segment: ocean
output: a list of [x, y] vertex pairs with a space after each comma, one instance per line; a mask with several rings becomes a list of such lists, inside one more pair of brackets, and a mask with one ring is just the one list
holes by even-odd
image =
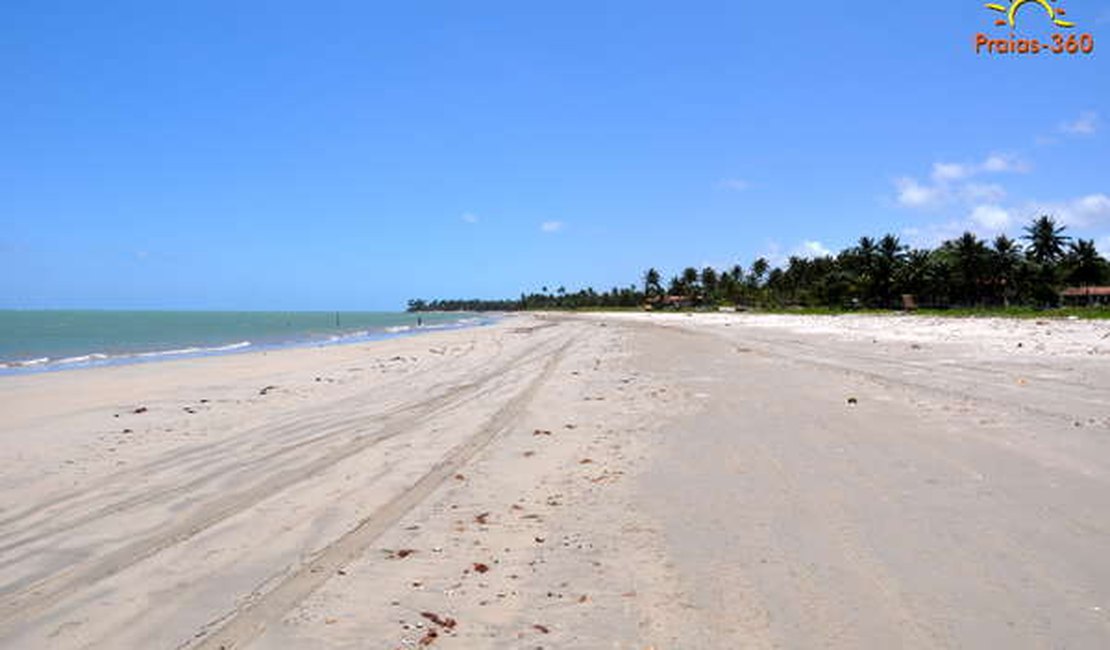
[[448, 313], [419, 314], [424, 324], [417, 329], [417, 314], [390, 312], [255, 312], [56, 310], [0, 310], [0, 373], [32, 372], [221, 354], [262, 349], [366, 341], [422, 331], [464, 327], [490, 323], [492, 318], [474, 314]]

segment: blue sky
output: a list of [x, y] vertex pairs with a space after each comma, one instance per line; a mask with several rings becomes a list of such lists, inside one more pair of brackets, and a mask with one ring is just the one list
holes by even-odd
[[[1110, 1], [1063, 0], [1076, 32], [1095, 36], [1095, 53], [1081, 56], [985, 56], [972, 50], [976, 32], [1008, 37], [978, 1], [813, 3], [493, 2], [269, 2], [7, 2], [0, 24], [0, 307], [288, 309], [396, 309], [409, 297], [509, 297], [544, 285], [605, 288], [635, 282], [648, 265], [672, 274], [687, 265], [748, 265], [753, 258], [840, 249], [864, 234], [897, 233], [908, 243], [930, 244], [963, 231], [1016, 233], [1034, 214], [1048, 209], [1110, 254]], [[1054, 30], [1034, 6], [1019, 11], [1019, 35], [1045, 37]]]

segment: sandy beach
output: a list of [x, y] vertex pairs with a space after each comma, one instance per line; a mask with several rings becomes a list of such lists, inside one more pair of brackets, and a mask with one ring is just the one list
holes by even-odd
[[1110, 634], [1110, 322], [855, 316], [621, 314], [513, 315], [495, 325], [359, 344], [0, 377], [0, 648], [273, 648], [1104, 648]]

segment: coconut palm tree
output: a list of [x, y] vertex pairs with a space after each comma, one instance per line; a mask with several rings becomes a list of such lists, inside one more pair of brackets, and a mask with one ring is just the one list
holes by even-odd
[[690, 296], [697, 303], [700, 292], [699, 279], [699, 272], [693, 267], [688, 267], [683, 270], [681, 277], [682, 283], [686, 294]]
[[661, 279], [660, 273], [654, 268], [649, 268], [644, 275], [644, 293], [646, 298], [650, 300], [662, 294]]
[[1026, 253], [1033, 266], [1028, 275], [1030, 294], [1035, 302], [1045, 306], [1057, 305], [1059, 297], [1057, 291], [1061, 278], [1059, 263], [1065, 256], [1065, 247], [1071, 238], [1063, 234], [1067, 228], [1060, 225], [1049, 215], [1042, 215], [1025, 228], [1024, 240], [1030, 241]]
[[884, 308], [891, 306], [894, 290], [895, 280], [899, 267], [904, 261], [907, 247], [902, 244], [897, 236], [888, 234], [881, 238], [876, 247], [873, 275], [874, 290], [880, 304]]
[[1071, 244], [1067, 258], [1068, 274], [1067, 279], [1070, 284], [1084, 286], [1098, 285], [1103, 282], [1106, 276], [1107, 262], [1100, 256], [1093, 240], [1080, 239]]
[[716, 270], [707, 266], [701, 271], [701, 283], [705, 296], [706, 302], [715, 302], [718, 298], [719, 279]]
[[1008, 307], [1016, 291], [1018, 272], [1022, 264], [1021, 249], [1019, 244], [1005, 235], [999, 235], [994, 239], [989, 256], [989, 271], [995, 286], [997, 296], [1001, 298], [1003, 305]]
[[928, 289], [929, 276], [931, 268], [931, 252], [927, 250], [915, 249], [904, 254], [903, 262], [899, 265], [895, 272], [894, 279], [895, 284], [904, 292], [917, 296], [920, 301]]
[[1050, 215], [1043, 215], [1036, 219], [1024, 229], [1026, 234], [1022, 237], [1030, 242], [1027, 253], [1030, 259], [1042, 265], [1052, 266], [1063, 258], [1065, 251], [1065, 246], [1071, 238], [1063, 234], [1066, 230], [1066, 226], [1058, 225]]
[[949, 257], [953, 273], [952, 281], [954, 293], [963, 304], [977, 304], [980, 300], [986, 273], [988, 250], [985, 244], [977, 236], [970, 232], [965, 232], [960, 238], [945, 242], [942, 247]]
[[741, 265], [735, 263], [731, 268], [722, 274], [721, 283], [721, 291], [726, 300], [735, 304], [740, 304], [744, 296], [744, 271]]
[[667, 294], [671, 296], [680, 296], [688, 294], [688, 289], [682, 279], [678, 276], [672, 276], [669, 282]]
[[770, 268], [770, 263], [765, 258], [761, 257], [753, 262], [750, 275], [751, 281], [751, 285], [754, 287], [758, 287], [762, 284], [764, 276], [767, 274]]

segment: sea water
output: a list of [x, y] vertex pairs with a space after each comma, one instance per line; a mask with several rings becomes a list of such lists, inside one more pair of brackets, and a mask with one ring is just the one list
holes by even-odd
[[491, 317], [466, 313], [328, 312], [123, 311], [78, 310], [0, 310], [0, 373], [39, 371], [209, 355], [295, 346], [324, 345], [377, 339], [422, 331], [473, 326], [493, 322]]

